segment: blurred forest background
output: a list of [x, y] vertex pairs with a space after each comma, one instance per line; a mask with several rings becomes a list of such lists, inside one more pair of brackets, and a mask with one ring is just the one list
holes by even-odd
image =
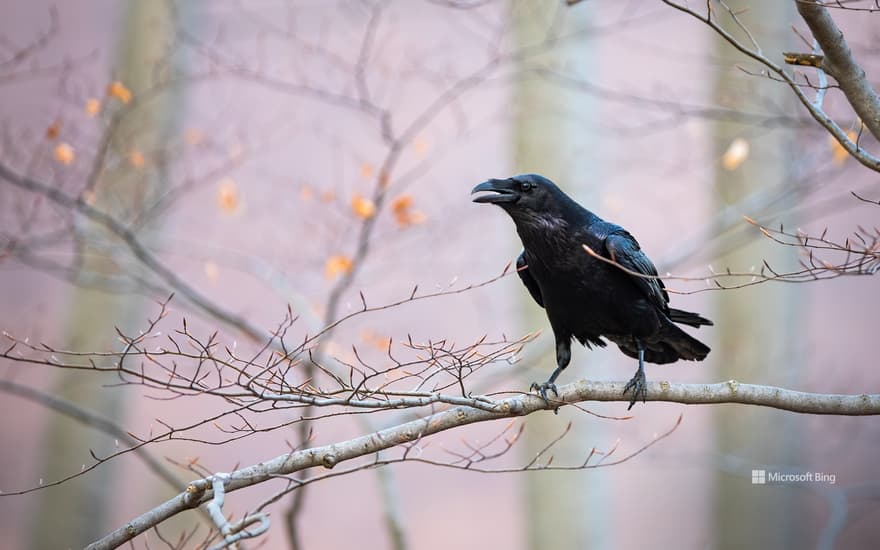
[[[199, 376], [212, 376], [212, 354], [259, 358], [288, 353], [266, 343], [272, 330], [287, 325], [287, 341], [297, 346], [332, 323], [370, 305], [316, 338], [291, 372], [298, 384], [333, 385], [332, 373], [373, 364], [387, 383], [419, 391], [411, 368], [432, 369], [447, 350], [470, 350], [490, 357], [465, 379], [472, 394], [524, 391], [554, 367], [552, 336], [544, 314], [505, 267], [520, 252], [513, 226], [502, 212], [470, 203], [470, 188], [487, 178], [541, 172], [597, 214], [629, 229], [668, 280], [674, 307], [701, 312], [716, 322], [698, 335], [714, 349], [705, 362], [647, 366], [648, 380], [716, 382], [730, 379], [820, 393], [880, 393], [874, 344], [880, 295], [871, 276], [840, 276], [798, 284], [761, 278], [765, 261], [777, 272], [798, 271], [805, 250], [775, 243], [743, 218], [840, 242], [876, 227], [878, 197], [878, 173], [856, 162], [797, 102], [792, 91], [698, 20], [661, 2], [466, 0], [7, 2], [0, 25], [0, 323], [6, 357], [0, 359], [0, 527], [6, 548], [82, 547], [183, 490], [189, 480], [250, 465], [300, 448], [342, 441], [425, 415], [443, 405], [365, 412], [346, 409], [246, 405], [199, 390]], [[880, 534], [880, 424], [872, 417], [814, 416], [740, 405], [637, 404], [629, 416], [624, 402], [594, 403], [452, 430], [420, 441], [411, 452], [436, 462], [459, 463], [464, 455], [495, 474], [409, 463], [321, 478], [328, 471], [302, 473], [317, 482], [291, 489], [281, 479], [227, 494], [224, 513], [238, 518], [259, 507], [270, 515], [270, 531], [245, 545], [266, 548], [613, 548], [872, 547]], [[811, 37], [793, 2], [708, 2], [719, 24], [781, 65], [783, 51], [811, 51]], [[191, 390], [171, 392], [132, 376], [92, 369], [89, 360], [110, 367], [137, 342], [145, 349], [169, 348], [169, 335], [190, 351], [169, 369], [190, 372]], [[849, 2], [831, 13], [875, 86], [880, 72], [880, 15], [872, 2]], [[579, 348], [560, 381], [629, 379], [635, 364], [616, 350]], [[210, 535], [209, 520], [194, 510], [134, 539], [134, 547], [198, 547]], [[831, 88], [823, 108], [862, 148], [879, 150], [837, 89]], [[752, 485], [754, 470], [835, 475], [835, 482]], [[517, 472], [552, 442], [540, 460], [570, 469]], [[591, 449], [608, 454], [606, 467], [580, 468]], [[176, 435], [126, 452], [132, 445], [174, 426]], [[814, 68], [803, 67], [801, 82], [817, 82]], [[153, 368], [145, 353], [128, 368]], [[747, 275], [719, 280], [711, 277], [726, 270]]]

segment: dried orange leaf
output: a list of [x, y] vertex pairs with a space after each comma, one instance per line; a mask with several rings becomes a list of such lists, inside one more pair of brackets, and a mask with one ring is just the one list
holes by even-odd
[[205, 274], [209, 280], [214, 281], [219, 278], [219, 268], [217, 264], [211, 261], [209, 261], [204, 264], [204, 270]]
[[400, 195], [391, 202], [391, 209], [397, 223], [402, 227], [423, 223], [427, 217], [423, 213], [412, 209], [414, 201], [410, 195]]
[[128, 157], [129, 162], [133, 167], [137, 168], [141, 168], [145, 165], [145, 160], [144, 156], [141, 152], [137, 151], [132, 151]]
[[410, 195], [401, 195], [392, 200], [391, 205], [391, 210], [395, 213], [405, 211], [411, 207], [413, 203], [413, 197]]
[[381, 351], [386, 351], [391, 343], [391, 337], [381, 335], [371, 329], [368, 328], [361, 331], [360, 338], [363, 342]]
[[366, 179], [370, 179], [374, 174], [375, 170], [372, 164], [364, 162], [360, 167], [359, 173], [362, 178]]
[[371, 218], [375, 215], [376, 209], [375, 203], [371, 200], [364, 197], [356, 193], [353, 197], [351, 203], [351, 208], [355, 215], [363, 219], [367, 219]]
[[228, 213], [235, 213], [240, 207], [240, 203], [241, 203], [237, 187], [234, 181], [228, 178], [221, 181], [218, 191], [218, 204], [221, 209], [222, 210]]
[[426, 221], [427, 217], [423, 212], [419, 211], [411, 211], [406, 217], [406, 222], [401, 225], [416, 225], [424, 223]]
[[737, 138], [732, 141], [722, 157], [722, 166], [727, 170], [734, 171], [748, 158], [750, 148], [748, 141], [742, 138]]
[[413, 146], [415, 151], [418, 156], [425, 156], [429, 150], [429, 146], [427, 140], [422, 137], [417, 137], [414, 141]]
[[332, 279], [341, 274], [346, 274], [352, 271], [352, 262], [349, 257], [342, 255], [336, 255], [329, 257], [325, 265], [325, 278]]
[[46, 139], [51, 140], [56, 140], [60, 133], [61, 123], [59, 119], [56, 119], [46, 130]]
[[95, 98], [89, 98], [86, 102], [85, 109], [86, 113], [90, 116], [95, 116], [99, 113], [101, 108], [101, 104], [99, 100]]
[[314, 199], [315, 194], [313, 188], [307, 184], [301, 186], [299, 194], [301, 199], [305, 201], [309, 201]]
[[[830, 136], [830, 145], [832, 152], [832, 161], [835, 165], [840, 166], [850, 157], [849, 152], [832, 136]], [[849, 139], [854, 142], [857, 138], [856, 132], [849, 131], [845, 133]]]
[[75, 152], [71, 145], [64, 143], [59, 143], [54, 150], [54, 157], [60, 164], [69, 165], [75, 160]]
[[115, 81], [108, 86], [107, 94], [117, 99], [123, 103], [129, 103], [132, 98], [132, 93], [126, 86], [119, 81]]

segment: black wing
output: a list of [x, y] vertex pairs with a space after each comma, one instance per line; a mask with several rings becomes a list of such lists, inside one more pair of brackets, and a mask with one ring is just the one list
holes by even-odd
[[544, 307], [541, 291], [536, 281], [529, 271], [527, 263], [524, 256], [525, 252], [524, 250], [518, 257], [516, 263], [517, 273], [533, 298], [541, 307]]
[[[628, 232], [618, 227], [606, 236], [604, 243], [609, 258], [628, 270], [635, 273], [651, 276], [658, 276], [656, 268], [647, 256], [642, 252], [638, 243]], [[649, 299], [653, 303], [663, 311], [667, 311], [669, 298], [662, 281], [658, 278], [649, 278], [630, 275], [631, 279]]]

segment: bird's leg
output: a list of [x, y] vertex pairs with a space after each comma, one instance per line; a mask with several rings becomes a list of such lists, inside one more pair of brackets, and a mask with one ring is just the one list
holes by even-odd
[[546, 381], [542, 383], [533, 382], [530, 387], [530, 390], [537, 390], [543, 399], [549, 403], [547, 396], [547, 391], [550, 390], [558, 397], [558, 391], [554, 381], [562, 371], [564, 367], [557, 367]]
[[623, 392], [624, 396], [630, 390], [632, 390], [632, 395], [628, 410], [632, 408], [640, 396], [644, 404], [647, 394], [647, 382], [644, 370], [644, 344], [640, 339], [636, 339], [638, 350], [638, 356], [639, 362], [638, 369], [633, 377], [625, 386]]
[[547, 397], [547, 391], [550, 390], [558, 397], [558, 391], [554, 381], [568, 365], [571, 359], [570, 344], [570, 337], [556, 338], [556, 353], [557, 367], [546, 381], [540, 384], [536, 382], [532, 383], [530, 387], [531, 390], [537, 390], [543, 399], [549, 404], [549, 400]]

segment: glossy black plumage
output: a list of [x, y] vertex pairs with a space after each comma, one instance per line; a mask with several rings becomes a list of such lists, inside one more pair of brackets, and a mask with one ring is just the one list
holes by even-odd
[[[698, 314], [669, 308], [669, 298], [653, 264], [641, 250], [637, 241], [624, 228], [603, 220], [574, 201], [549, 180], [535, 173], [504, 179], [493, 179], [476, 186], [472, 192], [488, 192], [475, 197], [474, 202], [495, 204], [511, 215], [524, 248], [517, 260], [518, 274], [534, 300], [545, 309], [555, 337], [557, 368], [546, 382], [532, 385], [545, 399], [548, 389], [556, 393], [555, 380], [570, 361], [570, 345], [573, 337], [586, 346], [606, 346], [606, 339], [616, 344], [625, 355], [639, 359], [639, 368], [623, 392], [632, 390], [631, 407], [639, 397], [645, 400], [646, 386], [643, 362], [667, 363], [679, 360], [703, 360], [710, 351], [708, 347], [679, 328], [676, 322], [696, 327], [713, 324]], [[605, 262], [584, 251], [583, 244], [616, 264]]]

